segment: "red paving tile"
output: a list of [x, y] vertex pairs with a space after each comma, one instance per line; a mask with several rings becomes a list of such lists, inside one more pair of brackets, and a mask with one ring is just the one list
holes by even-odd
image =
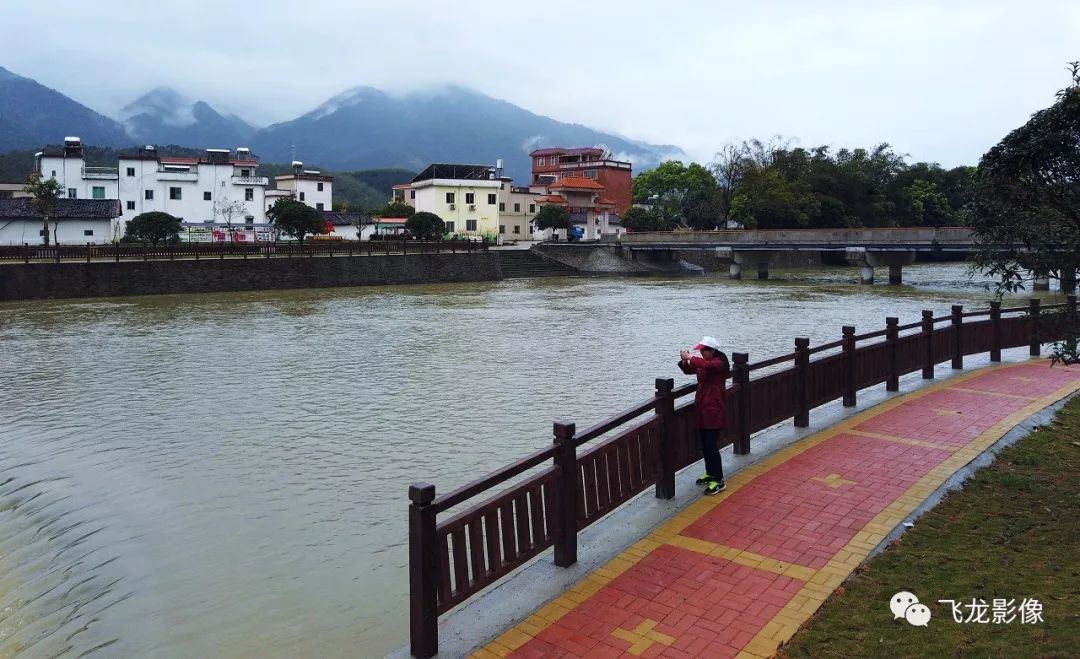
[[[933, 443], [936, 447], [861, 435], [838, 428], [834, 434], [748, 481], [683, 529], [680, 535], [750, 552], [814, 570], [827, 565], [865, 525], [930, 471], [1001, 420], [1031, 403], [1031, 397], [1046, 397], [1080, 380], [1080, 368], [1049, 368], [1042, 362], [993, 370], [915, 395], [901, 404], [875, 412], [852, 429]], [[811, 592], [805, 581], [668, 544], [661, 544], [511, 654], [515, 657], [733, 657], [760, 633], [797, 594]], [[658, 635], [634, 646], [642, 635]], [[1009, 393], [1010, 397], [980, 392]]]
[[[656, 549], [593, 596], [517, 650], [513, 657], [532, 657], [545, 652], [567, 651], [577, 656], [615, 656], [612, 651], [626, 652], [633, 643], [611, 635], [619, 628], [632, 632], [649, 619], [657, 624], [652, 630], [675, 639], [671, 645], [655, 641], [641, 656], [691, 656], [734, 657], [739, 650], [729, 642], [735, 639], [750, 639], [800, 590], [804, 582], [666, 544]], [[684, 585], [687, 595], [674, 589], [677, 585]], [[672, 593], [681, 604], [671, 605]]]
[[[681, 533], [685, 535], [813, 568], [821, 568], [870, 520], [932, 468], [950, 455], [950, 451], [927, 448], [844, 434], [840, 434], [772, 469], [741, 488]], [[832, 487], [824, 482], [832, 473], [851, 482]]]

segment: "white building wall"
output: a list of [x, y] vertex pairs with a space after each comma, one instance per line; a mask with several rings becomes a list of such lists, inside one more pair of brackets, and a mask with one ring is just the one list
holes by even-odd
[[[276, 178], [276, 182], [278, 191], [285, 191], [291, 194], [294, 190], [297, 192], [296, 199], [318, 210], [333, 210], [332, 203], [332, 180], [326, 180], [322, 181], [300, 176], [299, 181], [295, 176], [283, 175]], [[321, 185], [322, 190], [318, 190]]]
[[[95, 198], [116, 199], [118, 194], [117, 180], [113, 177], [105, 178], [84, 178], [85, 160], [81, 157], [42, 156], [39, 163], [39, 172], [46, 178], [55, 178], [62, 186], [61, 196], [67, 198], [90, 199], [94, 198], [94, 187], [101, 188], [102, 195]], [[74, 189], [74, 196], [70, 193]]]
[[[424, 211], [434, 213], [446, 222], [453, 222], [453, 229], [448, 228], [448, 233], [467, 234], [474, 236], [485, 234], [497, 235], [499, 223], [498, 196], [500, 183], [496, 180], [467, 180], [436, 179], [427, 181], [421, 181], [414, 184], [415, 195], [414, 206], [418, 212]], [[476, 230], [468, 230], [468, 220], [476, 220]], [[474, 195], [474, 203], [468, 204], [466, 196], [469, 192]], [[447, 202], [447, 193], [454, 194], [454, 202]], [[494, 201], [489, 200], [489, 195], [495, 195]]]
[[[112, 242], [113, 232], [111, 220], [105, 219], [89, 219], [85, 220], [63, 219], [56, 224], [56, 242], [62, 245], [106, 244]], [[44, 224], [40, 218], [31, 218], [27, 219], [0, 220], [0, 245], [42, 245], [44, 241], [41, 232]], [[52, 241], [53, 222], [50, 222], [50, 244]]]
[[[232, 225], [246, 224], [245, 215], [252, 215], [254, 224], [266, 224], [265, 184], [262, 178], [255, 176], [241, 177], [241, 166], [230, 164], [192, 164], [188, 170], [164, 171], [158, 161], [121, 159], [119, 163], [120, 197], [123, 213], [120, 222], [125, 222], [142, 213], [154, 211], [166, 212], [188, 223], [225, 223], [216, 204], [236, 201], [243, 205], [243, 210], [232, 218]], [[254, 174], [255, 167], [244, 167]], [[148, 190], [152, 198], [147, 200]]]

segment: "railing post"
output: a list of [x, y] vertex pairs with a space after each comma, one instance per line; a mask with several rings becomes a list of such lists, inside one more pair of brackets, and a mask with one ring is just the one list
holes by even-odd
[[954, 330], [954, 352], [951, 365], [952, 369], [963, 369], [963, 357], [964, 353], [963, 332], [963, 309], [962, 305], [952, 305], [951, 310], [951, 323]]
[[744, 455], [750, 453], [750, 431], [749, 427], [750, 413], [750, 385], [748, 365], [748, 353], [733, 353], [732, 379], [739, 387], [738, 405], [734, 415], [736, 424], [733, 450], [735, 454]]
[[934, 351], [933, 338], [934, 332], [933, 311], [929, 310], [922, 310], [922, 333], [925, 338], [926, 342], [922, 372], [923, 379], [934, 379]]
[[991, 301], [990, 306], [991, 335], [990, 362], [1001, 362], [1001, 357], [1002, 340], [1001, 331], [1001, 301]]
[[120, 260], [120, 244], [121, 243], [118, 242], [114, 243], [115, 251], [115, 262], [119, 262]]
[[886, 336], [888, 367], [888, 372], [886, 384], [886, 391], [894, 392], [899, 390], [898, 338], [898, 317], [886, 317]]
[[1030, 356], [1039, 356], [1041, 352], [1039, 325], [1040, 305], [1040, 300], [1037, 298], [1031, 298], [1029, 302], [1030, 336], [1030, 341], [1029, 352]]
[[670, 378], [656, 378], [655, 383], [656, 390], [654, 411], [659, 420], [660, 427], [659, 438], [659, 470], [655, 486], [655, 497], [662, 499], [672, 499], [675, 495], [675, 481], [677, 442], [674, 411], [674, 380]]
[[795, 356], [794, 360], [795, 378], [795, 402], [794, 427], [807, 427], [809, 423], [808, 390], [809, 358], [809, 338], [795, 338]]
[[417, 483], [409, 487], [409, 576], [410, 598], [410, 649], [412, 656], [422, 659], [427, 659], [438, 654], [438, 630], [437, 595], [438, 571], [435, 508], [431, 505], [435, 497], [435, 486], [424, 483]]
[[856, 406], [857, 402], [857, 394], [855, 360], [855, 327], [846, 325], [842, 327], [842, 349], [844, 357], [845, 373], [845, 383], [843, 397], [843, 406], [848, 407]]
[[556, 490], [558, 498], [558, 506], [554, 550], [554, 564], [560, 567], [569, 567], [577, 562], [577, 512], [579, 493], [579, 484], [574, 435], [576, 431], [575, 423], [557, 422], [554, 425], [554, 443], [558, 449], [554, 457], [554, 462], [559, 471]]

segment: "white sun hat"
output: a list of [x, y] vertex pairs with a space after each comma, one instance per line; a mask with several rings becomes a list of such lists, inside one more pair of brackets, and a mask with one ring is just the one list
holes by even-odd
[[717, 351], [720, 351], [720, 344], [713, 336], [704, 336], [698, 344], [694, 346], [694, 350], [700, 350], [707, 347]]

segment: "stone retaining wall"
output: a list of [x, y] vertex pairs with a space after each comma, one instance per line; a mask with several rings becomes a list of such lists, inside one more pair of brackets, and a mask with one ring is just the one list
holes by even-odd
[[488, 252], [467, 254], [430, 254], [375, 256], [251, 259], [120, 262], [0, 264], [0, 301], [52, 298], [65, 298], [309, 288], [348, 286], [458, 282], [499, 280], [503, 276], [495, 253]]

